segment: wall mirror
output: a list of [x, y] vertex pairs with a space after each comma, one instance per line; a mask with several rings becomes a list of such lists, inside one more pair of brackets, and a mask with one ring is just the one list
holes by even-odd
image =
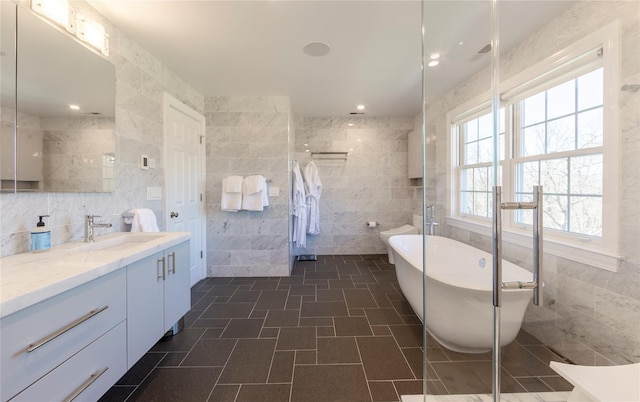
[[[115, 69], [113, 64], [32, 13], [18, 6], [17, 12], [16, 91], [15, 171], [8, 169], [3, 157], [2, 181], [3, 191], [34, 192], [111, 192], [115, 190]], [[5, 141], [5, 130], [3, 130], [3, 156]], [[5, 94], [3, 89], [3, 110], [5, 103]], [[2, 69], [3, 81], [6, 72]]]
[[16, 7], [14, 3], [7, 1], [0, 1], [0, 120], [0, 174], [2, 191], [15, 192], [15, 118], [16, 113], [15, 100], [15, 69], [16, 65], [15, 54]]

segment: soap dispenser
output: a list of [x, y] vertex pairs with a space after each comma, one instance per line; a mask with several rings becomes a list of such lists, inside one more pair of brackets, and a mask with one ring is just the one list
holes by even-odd
[[49, 215], [39, 215], [39, 221], [36, 226], [36, 228], [32, 230], [31, 235], [31, 252], [41, 252], [49, 250], [51, 246], [51, 233], [49, 228], [45, 227], [45, 223], [43, 221], [43, 217], [49, 217]]

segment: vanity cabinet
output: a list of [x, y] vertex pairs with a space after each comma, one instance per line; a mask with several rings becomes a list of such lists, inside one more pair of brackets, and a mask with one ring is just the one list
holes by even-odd
[[185, 242], [132, 264], [127, 267], [127, 324], [127, 352], [128, 368], [132, 367], [190, 308], [190, 291], [189, 242]]
[[[54, 297], [2, 318], [0, 326], [2, 336], [1, 349], [1, 400], [5, 401], [24, 391], [17, 400], [59, 400], [73, 393], [78, 388], [77, 381], [81, 384], [96, 371], [95, 367], [108, 367], [109, 374], [99, 382], [95, 382], [87, 387], [87, 391], [102, 395], [121, 376], [126, 372], [126, 350], [119, 345], [126, 345], [126, 333], [120, 330], [110, 334], [106, 343], [102, 338], [118, 325], [125, 325], [126, 313], [126, 273], [122, 269], [69, 290]], [[56, 382], [60, 375], [55, 373], [73, 373], [74, 377], [64, 377], [64, 381]], [[106, 378], [116, 378], [113, 382], [106, 384]], [[100, 353], [92, 354], [89, 350], [100, 349]], [[42, 385], [52, 383], [53, 389]], [[54, 390], [61, 398], [53, 397]], [[45, 380], [52, 375], [54, 380]], [[89, 353], [91, 358], [82, 357]]]
[[53, 247], [47, 254], [27, 254], [2, 258], [2, 269], [0, 323], [0, 401], [24, 401], [97, 400], [131, 368], [190, 308], [190, 247], [187, 233], [173, 232], [153, 235], [144, 240], [132, 236], [130, 240], [118, 241], [121, 236], [107, 235], [88, 249], [82, 243], [74, 249], [62, 245]]

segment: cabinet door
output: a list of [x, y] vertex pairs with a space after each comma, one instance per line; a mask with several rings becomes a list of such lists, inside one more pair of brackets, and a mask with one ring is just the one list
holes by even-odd
[[18, 167], [17, 178], [18, 181], [33, 181], [37, 182], [43, 180], [43, 134], [42, 130], [34, 128], [19, 128], [18, 137], [18, 152], [17, 169]]
[[187, 241], [165, 251], [165, 256], [167, 263], [167, 272], [165, 284], [164, 313], [164, 325], [165, 331], [170, 329], [190, 308], [190, 243]]
[[0, 179], [13, 181], [15, 179], [14, 175], [15, 171], [14, 163], [15, 159], [14, 151], [16, 146], [13, 127], [13, 122], [0, 121]]
[[420, 130], [413, 130], [408, 135], [408, 178], [422, 178], [422, 141], [421, 134]]
[[147, 258], [127, 266], [127, 356], [128, 368], [130, 368], [161, 338], [164, 333], [163, 327], [164, 321], [163, 301], [164, 297], [164, 278], [166, 274], [166, 260], [163, 253], [157, 253]]

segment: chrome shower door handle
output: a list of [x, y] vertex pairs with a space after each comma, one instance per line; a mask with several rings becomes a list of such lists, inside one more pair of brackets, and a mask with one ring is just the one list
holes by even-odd
[[[543, 298], [542, 266], [543, 250], [543, 193], [542, 186], [533, 186], [534, 202], [501, 202], [501, 186], [494, 186], [493, 191], [494, 200], [493, 239], [493, 251], [494, 259], [493, 264], [494, 270], [493, 303], [495, 307], [501, 307], [501, 289], [533, 289], [533, 303], [538, 306], [542, 304]], [[525, 210], [528, 209], [533, 210], [533, 282], [527, 282], [515, 281], [513, 282], [502, 282], [502, 223], [501, 216], [502, 210]]]
[[533, 303], [538, 306], [543, 305], [543, 291], [542, 270], [543, 248], [543, 195], [542, 186], [533, 186], [534, 200], [537, 205], [536, 209], [534, 211], [533, 224], [533, 281], [536, 285], [533, 296]]

